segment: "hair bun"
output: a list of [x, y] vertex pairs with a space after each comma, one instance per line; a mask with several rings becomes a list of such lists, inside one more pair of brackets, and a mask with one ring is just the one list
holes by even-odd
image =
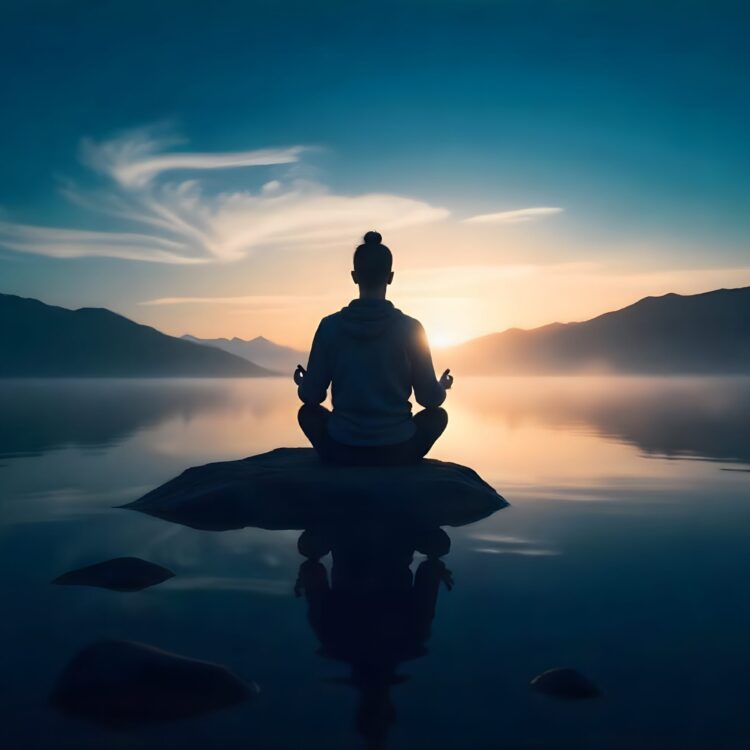
[[368, 231], [364, 236], [364, 240], [365, 244], [381, 244], [382, 240], [382, 236], [379, 232], [375, 231]]

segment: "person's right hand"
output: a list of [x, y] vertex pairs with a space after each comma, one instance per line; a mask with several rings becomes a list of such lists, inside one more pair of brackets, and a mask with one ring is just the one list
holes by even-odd
[[453, 376], [450, 375], [450, 369], [446, 369], [440, 378], [439, 383], [445, 390], [449, 390], [452, 386], [453, 382]]
[[297, 386], [301, 385], [307, 373], [304, 367], [300, 364], [298, 364], [293, 376], [294, 381]]

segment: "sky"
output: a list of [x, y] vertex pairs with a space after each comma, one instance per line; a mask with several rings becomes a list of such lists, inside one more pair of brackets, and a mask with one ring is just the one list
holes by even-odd
[[357, 294], [349, 276], [352, 252], [366, 230], [377, 229], [394, 253], [395, 280], [389, 294], [399, 308], [423, 321], [435, 346], [509, 328], [585, 319], [649, 295], [750, 285], [750, 86], [750, 12], [737, 2], [660, 2], [415, 0], [392, 2], [72, 1], [5, 1], [0, 12], [0, 290], [67, 307], [103, 306], [174, 335], [259, 336], [306, 348], [320, 317], [341, 307]]

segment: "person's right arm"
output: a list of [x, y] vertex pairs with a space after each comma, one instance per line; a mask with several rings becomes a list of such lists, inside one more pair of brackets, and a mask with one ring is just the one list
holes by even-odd
[[446, 400], [446, 389], [445, 382], [449, 388], [452, 380], [447, 370], [439, 382], [436, 377], [426, 333], [421, 323], [415, 321], [414, 327], [411, 338], [411, 348], [412, 382], [415, 398], [420, 405], [426, 408], [437, 408]]

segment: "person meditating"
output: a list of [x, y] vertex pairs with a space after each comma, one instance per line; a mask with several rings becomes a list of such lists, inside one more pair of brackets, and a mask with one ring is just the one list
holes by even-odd
[[[447, 412], [440, 408], [453, 382], [449, 369], [436, 378], [426, 334], [420, 322], [404, 314], [386, 299], [386, 291], [393, 279], [391, 250], [382, 244], [379, 232], [369, 231], [354, 253], [352, 279], [359, 287], [359, 297], [341, 310], [322, 319], [313, 340], [307, 370], [299, 364], [293, 376], [302, 405], [298, 414], [299, 425], [324, 462], [357, 465], [381, 465], [414, 463], [422, 459], [447, 427]], [[413, 416], [409, 399], [413, 389], [416, 401], [425, 408]], [[330, 384], [332, 393], [332, 411], [322, 407]]]

